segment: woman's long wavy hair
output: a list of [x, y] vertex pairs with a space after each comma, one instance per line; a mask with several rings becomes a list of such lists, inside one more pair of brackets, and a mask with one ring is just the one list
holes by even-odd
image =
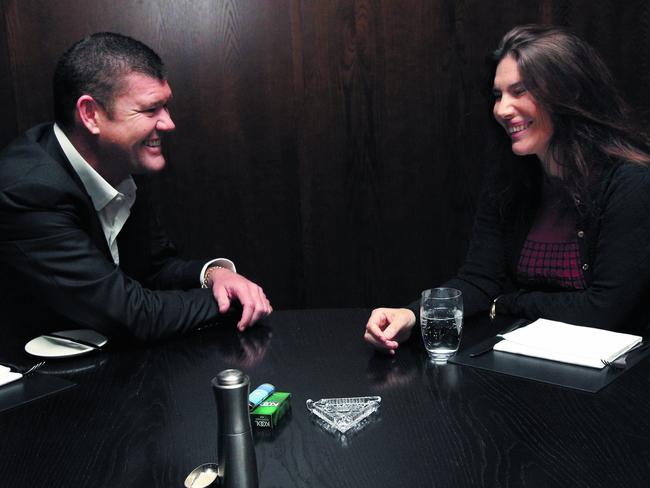
[[589, 202], [590, 190], [606, 167], [626, 161], [650, 166], [650, 139], [634, 121], [631, 111], [616, 89], [610, 72], [597, 52], [585, 42], [563, 28], [537, 25], [526, 25], [513, 28], [502, 39], [492, 58], [494, 73], [497, 65], [504, 57], [511, 56], [516, 61], [523, 84], [539, 105], [549, 113], [554, 130], [549, 143], [549, 153], [562, 169], [562, 180], [574, 202]]

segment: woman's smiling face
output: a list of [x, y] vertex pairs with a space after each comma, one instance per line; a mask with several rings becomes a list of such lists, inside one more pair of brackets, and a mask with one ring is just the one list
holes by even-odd
[[527, 90], [522, 81], [516, 60], [509, 54], [499, 62], [496, 70], [493, 89], [495, 100], [493, 111], [494, 116], [498, 123], [504, 128], [511, 139], [513, 153], [520, 155], [537, 155], [540, 160], [546, 161], [549, 142], [553, 133], [552, 123], [549, 115], [546, 110], [541, 107]]

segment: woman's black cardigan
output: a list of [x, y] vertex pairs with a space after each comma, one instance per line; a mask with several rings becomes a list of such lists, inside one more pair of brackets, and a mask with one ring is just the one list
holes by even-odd
[[[472, 239], [466, 259], [458, 274], [442, 286], [457, 288], [463, 292], [465, 317], [487, 312], [497, 296], [496, 314], [505, 314], [532, 319], [545, 318], [574, 324], [614, 330], [642, 333], [650, 321], [649, 303], [650, 293], [650, 167], [624, 162], [605, 169], [592, 191], [591, 209], [587, 217], [579, 218], [575, 230], [580, 249], [581, 264], [587, 287], [583, 290], [545, 290], [524, 288], [516, 282], [516, 268], [520, 252], [537, 212], [535, 192], [521, 195], [511, 211], [504, 215], [502, 201], [491, 190], [483, 193], [475, 220]], [[419, 303], [415, 301], [408, 307], [419, 317]]]

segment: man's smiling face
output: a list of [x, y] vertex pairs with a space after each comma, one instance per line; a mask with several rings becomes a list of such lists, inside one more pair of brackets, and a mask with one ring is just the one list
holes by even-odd
[[175, 126], [168, 111], [167, 105], [173, 96], [167, 81], [158, 79], [138, 73], [130, 73], [123, 78], [120, 92], [112, 101], [110, 111], [101, 110], [98, 144], [102, 155], [102, 165], [111, 166], [111, 172], [126, 176], [130, 174], [138, 174], [159, 171], [164, 168], [165, 160], [162, 153], [161, 138], [164, 133], [174, 130]]

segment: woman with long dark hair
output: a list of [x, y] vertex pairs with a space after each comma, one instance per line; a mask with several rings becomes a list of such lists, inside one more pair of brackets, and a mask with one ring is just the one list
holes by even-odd
[[[460, 289], [464, 298], [465, 316], [483, 313], [542, 318], [614, 330], [641, 332], [650, 320], [647, 304], [650, 297], [650, 139], [634, 122], [631, 112], [615, 88], [610, 72], [592, 47], [563, 28], [529, 25], [516, 27], [506, 34], [494, 54], [493, 115], [509, 139], [512, 155], [502, 159], [481, 198], [468, 255], [457, 275], [442, 286]], [[404, 308], [379, 308], [372, 311], [363, 338], [379, 349], [393, 354], [400, 343], [409, 337], [418, 315], [419, 301]]]

